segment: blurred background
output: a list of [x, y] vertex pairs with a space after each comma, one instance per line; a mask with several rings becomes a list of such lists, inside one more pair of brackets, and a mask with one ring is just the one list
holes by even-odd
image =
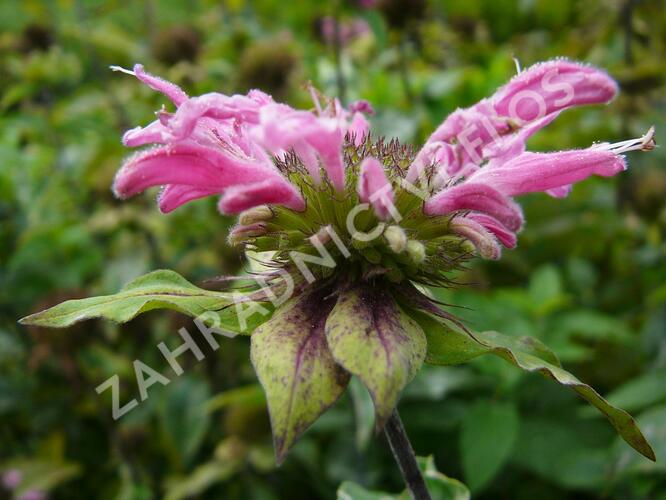
[[[108, 66], [142, 62], [147, 70], [180, 84], [190, 95], [213, 91], [235, 93], [257, 87], [295, 106], [311, 107], [304, 85], [310, 80], [326, 94], [371, 101], [378, 113], [372, 118], [374, 132], [418, 144], [456, 107], [471, 105], [515, 74], [514, 56], [525, 66], [559, 55], [606, 67], [620, 83], [622, 95], [607, 107], [569, 110], [529, 143], [533, 150], [557, 150], [640, 136], [654, 123], [658, 142], [666, 126], [666, 5], [661, 0], [468, 0], [464, 2], [415, 0], [279, 1], [3, 0], [0, 4], [0, 384], [0, 498], [106, 499], [197, 498], [262, 499], [333, 499], [342, 480], [354, 481], [370, 490], [400, 492], [403, 483], [382, 436], [374, 437], [368, 397], [356, 386], [303, 437], [282, 467], [275, 469], [265, 402], [248, 359], [248, 338], [225, 341], [201, 363], [188, 353], [180, 357], [186, 374], [175, 378], [155, 346], [161, 341], [179, 346], [178, 327], [193, 327], [190, 319], [164, 312], [151, 313], [122, 326], [92, 321], [61, 331], [19, 327], [17, 318], [70, 298], [114, 292], [130, 279], [156, 268], [173, 268], [193, 282], [243, 269], [243, 258], [225, 245], [230, 220], [217, 214], [214, 198], [193, 202], [164, 217], [156, 210], [155, 191], [121, 204], [109, 191], [114, 174], [127, 152], [119, 142], [123, 130], [148, 123], [166, 99]], [[591, 179], [577, 186], [567, 200], [537, 195], [522, 198], [528, 222], [517, 247], [496, 263], [475, 261], [460, 279], [470, 285], [436, 293], [473, 327], [538, 337], [552, 347], [569, 370], [636, 416], [660, 459], [652, 464], [617, 439], [609, 423], [567, 390], [537, 375], [527, 375], [500, 360], [484, 359], [458, 368], [425, 368], [405, 392], [399, 408], [418, 455], [434, 454], [438, 469], [467, 483], [478, 499], [666, 499], [666, 152], [659, 148], [650, 154], [631, 153], [629, 171], [612, 179]], [[114, 373], [121, 377], [121, 404], [138, 395], [131, 361], [139, 359], [176, 380], [166, 387], [152, 386], [148, 399], [120, 420], [111, 420], [109, 394], [97, 395], [94, 389]]]

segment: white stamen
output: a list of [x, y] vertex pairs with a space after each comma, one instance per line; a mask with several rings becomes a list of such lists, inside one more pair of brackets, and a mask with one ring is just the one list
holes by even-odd
[[518, 58], [516, 57], [511, 58], [513, 59], [516, 69], [516, 73], [518, 74], [522, 73], [522, 70], [520, 62]]
[[632, 139], [614, 143], [602, 143], [591, 146], [594, 149], [611, 151], [616, 154], [621, 154], [630, 151], [634, 151], [638, 150], [643, 151], [652, 151], [656, 146], [656, 142], [654, 138], [655, 132], [655, 128], [653, 125], [644, 135], [639, 138]]
[[135, 72], [121, 67], [116, 65], [111, 65], [109, 68], [113, 71], [121, 72], [129, 75], [136, 76]]

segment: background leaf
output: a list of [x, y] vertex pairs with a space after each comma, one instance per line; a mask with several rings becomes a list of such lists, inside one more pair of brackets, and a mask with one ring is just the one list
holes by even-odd
[[510, 404], [487, 400], [477, 402], [469, 408], [462, 421], [461, 439], [462, 461], [466, 481], [472, 491], [479, 491], [492, 480], [498, 474], [510, 455], [518, 433], [519, 425], [519, 417], [515, 408]]

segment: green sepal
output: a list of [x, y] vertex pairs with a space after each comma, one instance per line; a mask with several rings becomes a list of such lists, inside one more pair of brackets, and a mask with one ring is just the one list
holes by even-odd
[[420, 326], [402, 310], [388, 292], [365, 285], [359, 285], [340, 292], [337, 302], [326, 323], [326, 335], [330, 349], [335, 360], [348, 371], [359, 378], [370, 392], [375, 408], [375, 427], [380, 430], [398, 402], [401, 391], [414, 377], [420, 369], [426, 354], [426, 338]]
[[425, 330], [428, 341], [428, 353], [425, 360], [431, 364], [447, 365], [464, 363], [484, 354], [494, 354], [528, 372], [537, 372], [571, 389], [605, 415], [622, 438], [637, 451], [652, 461], [656, 459], [654, 452], [632, 417], [625, 411], [612, 405], [588, 385], [583, 383], [571, 374], [562, 368], [555, 354], [539, 341], [529, 337], [517, 339], [494, 332], [471, 333], [453, 325], [445, 324], [430, 314], [412, 311], [412, 315]]
[[171, 309], [195, 317], [210, 311], [221, 311], [234, 302], [231, 294], [202, 289], [192, 284], [172, 270], [158, 270], [135, 279], [125, 286], [116, 294], [76, 300], [70, 300], [43, 311], [25, 317], [20, 320], [20, 324], [48, 327], [63, 328], [83, 320], [98, 318], [103, 318], [122, 323], [130, 320], [142, 313], [156, 309]]
[[335, 362], [328, 348], [324, 331], [326, 319], [334, 304], [334, 300], [326, 298], [327, 292], [310, 291], [293, 298], [276, 310], [272, 318], [256, 329], [251, 337], [251, 360], [266, 395], [270, 417], [277, 463], [282, 463], [288, 450], [305, 430], [341, 396], [349, 381], [349, 374]]

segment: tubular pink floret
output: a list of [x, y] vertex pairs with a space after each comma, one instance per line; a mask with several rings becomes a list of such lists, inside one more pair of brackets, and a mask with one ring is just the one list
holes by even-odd
[[177, 106], [179, 106], [188, 99], [188, 96], [181, 88], [174, 84], [163, 79], [145, 72], [142, 64], [135, 64], [133, 70], [136, 77], [138, 79], [153, 89], [163, 94], [167, 97]]
[[375, 157], [370, 157], [363, 160], [360, 167], [359, 183], [357, 189], [359, 197], [362, 202], [371, 204], [375, 212], [380, 219], [387, 219], [390, 214], [390, 208], [394, 206], [394, 194], [391, 184], [386, 176], [383, 165]]
[[443, 190], [431, 197], [424, 205], [424, 212], [428, 215], [445, 215], [452, 212], [469, 210], [489, 215], [502, 223], [505, 227], [514, 232], [520, 230], [524, 219], [520, 207], [508, 197], [486, 184], [465, 182]]
[[359, 146], [365, 141], [366, 137], [369, 133], [370, 128], [370, 124], [363, 114], [359, 112], [355, 112], [352, 119], [347, 131], [353, 137], [353, 141], [355, 146]]
[[[583, 180], [593, 175], [607, 177], [612, 176], [626, 169], [625, 159], [611, 151], [590, 148], [583, 150], [575, 150], [551, 153], [540, 153], [526, 152], [501, 165], [490, 164], [486, 167], [479, 170], [469, 178], [469, 182], [477, 182], [484, 183], [493, 187], [500, 192], [508, 196], [514, 196], [534, 192], [541, 192], [564, 187]], [[555, 191], [559, 194], [564, 192]]]
[[281, 205], [299, 212], [305, 210], [305, 202], [299, 191], [291, 184], [287, 180], [274, 178], [261, 182], [244, 185], [239, 185], [228, 188], [224, 193], [218, 205], [219, 210], [223, 213], [228, 214], [236, 214], [257, 206], [270, 204]]
[[158, 206], [161, 212], [166, 214], [171, 212], [177, 208], [191, 201], [220, 193], [223, 188], [210, 188], [186, 185], [178, 184], [166, 185], [158, 196]]
[[501, 248], [493, 235], [481, 224], [467, 217], [454, 217], [451, 222], [450, 227], [453, 232], [469, 240], [477, 249], [481, 257], [492, 260], [498, 260], [501, 256]]
[[115, 194], [121, 198], [127, 198], [154, 186], [179, 184], [204, 188], [219, 188], [223, 189], [232, 185], [265, 180], [267, 176], [278, 176], [278, 173], [265, 165], [258, 165], [250, 161], [228, 155], [223, 151], [190, 144], [178, 144], [154, 148], [130, 157], [116, 175], [113, 187]]
[[536, 64], [515, 76], [511, 81], [497, 91], [490, 100], [498, 115], [507, 117], [520, 124], [531, 121], [572, 106], [607, 103], [613, 99], [619, 90], [616, 82], [605, 72], [591, 66], [562, 59], [557, 59]]
[[471, 213], [465, 216], [468, 219], [476, 221], [493, 234], [500, 242], [504, 246], [511, 249], [516, 247], [517, 242], [517, 238], [515, 233], [509, 230], [500, 222], [494, 218], [485, 214], [475, 213]]

